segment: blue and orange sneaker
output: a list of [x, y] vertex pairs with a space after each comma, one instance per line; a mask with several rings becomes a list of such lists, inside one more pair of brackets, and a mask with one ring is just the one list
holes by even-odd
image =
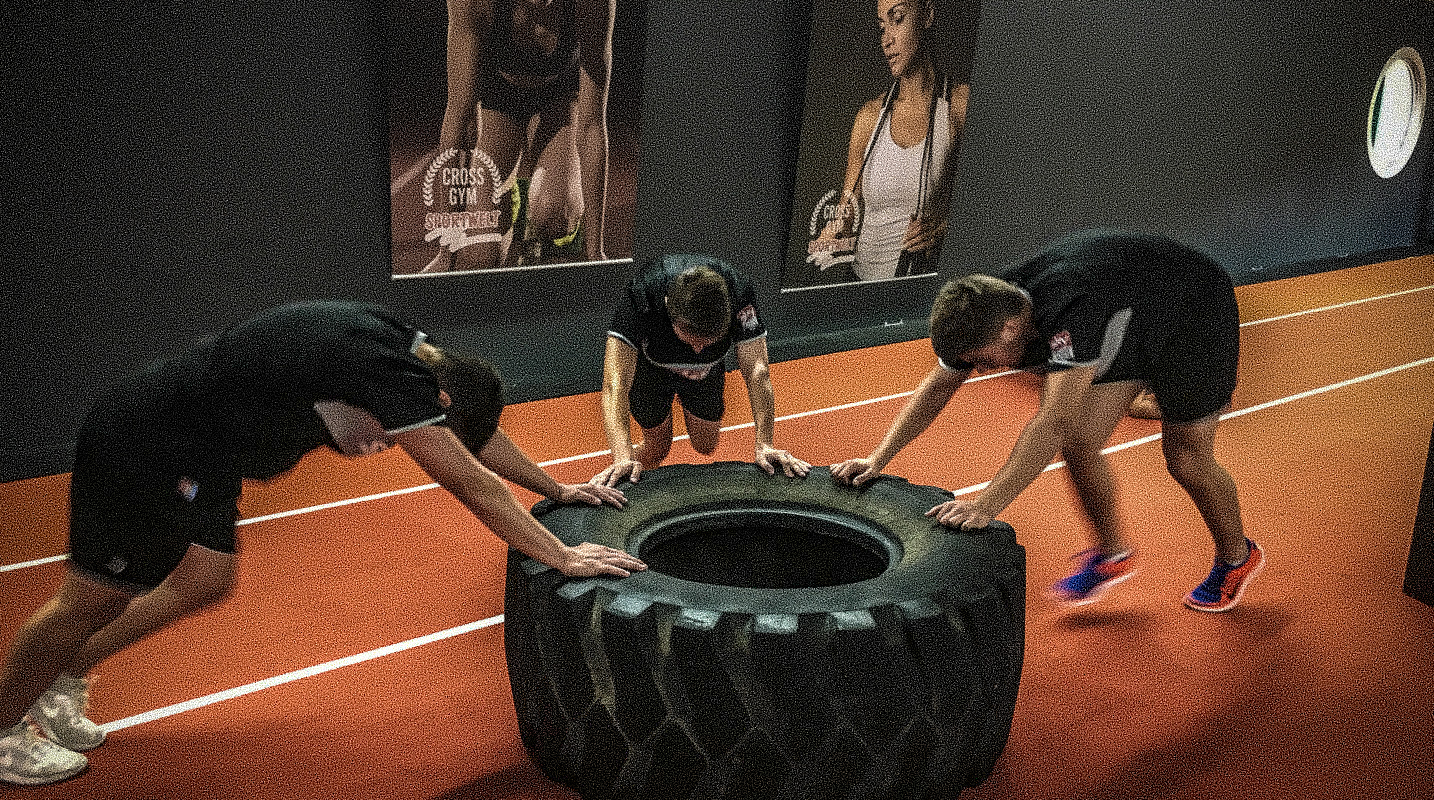
[[1095, 602], [1112, 586], [1131, 577], [1136, 573], [1132, 549], [1113, 557], [1105, 557], [1095, 548], [1076, 554], [1073, 558], [1082, 560], [1082, 569], [1055, 584], [1052, 591], [1057, 599], [1068, 605], [1077, 606]]
[[1183, 604], [1192, 609], [1209, 612], [1222, 612], [1233, 608], [1240, 600], [1249, 584], [1264, 566], [1265, 558], [1263, 550], [1251, 540], [1246, 539], [1250, 554], [1241, 565], [1230, 565], [1217, 557], [1207, 578], [1186, 596]]

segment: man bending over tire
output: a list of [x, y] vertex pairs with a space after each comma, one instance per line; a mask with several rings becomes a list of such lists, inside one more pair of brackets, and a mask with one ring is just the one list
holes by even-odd
[[224, 598], [234, 586], [236, 523], [242, 478], [272, 478], [294, 467], [308, 451], [327, 445], [347, 455], [364, 455], [398, 445], [508, 545], [570, 576], [626, 575], [645, 566], [628, 553], [591, 543], [568, 547], [520, 506], [499, 476], [556, 501], [622, 505], [626, 498], [611, 487], [559, 484], [534, 463], [497, 427], [502, 405], [499, 377], [485, 363], [434, 347], [422, 333], [383, 308], [348, 302], [312, 302], [274, 308], [122, 381], [95, 404], [80, 431], [71, 485], [69, 570], [56, 595], [20, 628], [0, 679], [0, 781], [23, 785], [44, 785], [74, 776], [88, 765], [84, 752], [103, 743], [105, 731], [84, 716], [90, 668], [122, 649]]
[[1009, 505], [1060, 452], [1097, 541], [1081, 558], [1081, 569], [1053, 587], [1058, 599], [1073, 606], [1090, 602], [1135, 572], [1134, 547], [1117, 512], [1113, 476], [1101, 450], [1139, 392], [1148, 386], [1160, 400], [1163, 451], [1168, 471], [1193, 499], [1215, 542], [1215, 563], [1207, 578], [1183, 599], [1186, 606], [1201, 611], [1226, 611], [1234, 606], [1265, 561], [1263, 551], [1244, 534], [1235, 482], [1214, 456], [1214, 442], [1221, 411], [1228, 407], [1236, 381], [1239, 323], [1232, 283], [1227, 273], [1207, 255], [1159, 236], [1094, 230], [1065, 237], [998, 278], [977, 274], [949, 282], [938, 294], [930, 319], [932, 343], [939, 360], [869, 457], [845, 461], [831, 469], [837, 480], [856, 485], [874, 479], [896, 454], [929, 427], [975, 367], [1013, 367], [1045, 374], [1040, 408], [1021, 433], [1008, 459], [985, 489], [970, 500], [952, 499], [927, 512], [948, 527], [981, 528]]

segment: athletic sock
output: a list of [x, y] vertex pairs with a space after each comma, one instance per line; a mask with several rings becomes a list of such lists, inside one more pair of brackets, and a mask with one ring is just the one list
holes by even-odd
[[1247, 548], [1247, 555], [1237, 563], [1233, 563], [1223, 558], [1219, 560], [1231, 569], [1236, 569], [1247, 563], [1252, 552], [1252, 548]]

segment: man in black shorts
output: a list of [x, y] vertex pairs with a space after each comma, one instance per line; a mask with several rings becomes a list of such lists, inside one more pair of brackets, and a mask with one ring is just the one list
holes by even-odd
[[[724, 262], [709, 256], [676, 254], [650, 262], [627, 285], [615, 311], [606, 344], [602, 401], [604, 424], [615, 462], [592, 479], [597, 484], [613, 487], [623, 480], [637, 481], [642, 471], [659, 465], [668, 454], [672, 440], [672, 406], [674, 397], [679, 398], [693, 449], [707, 456], [716, 449], [724, 410], [725, 354], [735, 347], [737, 363], [745, 381], [755, 427], [755, 463], [770, 475], [780, 466], [787, 476], [806, 476], [810, 464], [773, 446], [774, 400], [769, 374], [766, 330], [756, 307], [755, 288], [749, 279]], [[632, 445], [629, 413], [643, 430], [642, 442]]]
[[[626, 499], [614, 488], [558, 483], [528, 458], [497, 426], [503, 402], [498, 377], [485, 363], [434, 347], [421, 332], [381, 307], [345, 302], [313, 302], [269, 310], [121, 382], [97, 401], [81, 429], [72, 476], [69, 571], [57, 594], [20, 629], [0, 678], [0, 781], [25, 785], [47, 784], [75, 775], [88, 764], [81, 752], [102, 744], [105, 731], [84, 717], [88, 670], [123, 648], [223, 598], [233, 586], [236, 555], [235, 523], [243, 478], [271, 478], [291, 469], [308, 451], [326, 445], [350, 456], [377, 452], [396, 443], [509, 545], [570, 576], [625, 575], [644, 566], [630, 554], [593, 544], [566, 546], [519, 505], [499, 476], [556, 501], [622, 505]], [[38, 739], [27, 721], [46, 736]]]
[[1138, 393], [1148, 386], [1158, 398], [1162, 414], [1162, 444], [1168, 471], [1193, 499], [1213, 537], [1217, 554], [1210, 575], [1183, 600], [1189, 608], [1222, 612], [1234, 606], [1264, 562], [1264, 553], [1244, 535], [1236, 487], [1230, 475], [1215, 459], [1214, 442], [1221, 411], [1229, 405], [1236, 379], [1239, 323], [1233, 287], [1227, 273], [1207, 255], [1159, 236], [1094, 230], [1065, 237], [998, 278], [976, 274], [950, 282], [938, 294], [931, 316], [931, 336], [940, 363], [922, 382], [877, 449], [868, 458], [847, 460], [831, 470], [839, 480], [858, 485], [875, 477], [897, 453], [928, 427], [975, 367], [1014, 367], [1046, 375], [1040, 408], [1022, 432], [1011, 455], [988, 486], [971, 500], [952, 499], [927, 513], [948, 527], [983, 528], [1040, 474], [1058, 452], [1063, 455], [1081, 503], [1099, 541], [1082, 555], [1082, 569], [1054, 586], [1057, 598], [1072, 605], [1087, 603], [1134, 572], [1134, 552], [1116, 508], [1114, 482], [1102, 448]]

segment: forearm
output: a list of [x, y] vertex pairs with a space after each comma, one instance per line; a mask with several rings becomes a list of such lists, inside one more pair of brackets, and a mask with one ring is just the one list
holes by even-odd
[[884, 468], [896, 455], [926, 430], [939, 414], [939, 408], [935, 410], [913, 403], [908, 405], [898, 417], [879, 445], [868, 457], [872, 461], [880, 468]]
[[447, 428], [428, 426], [396, 435], [397, 441], [421, 468], [441, 486], [447, 490], [497, 536], [512, 547], [550, 566], [561, 568], [570, 550], [521, 506], [496, 474], [476, 459]]
[[602, 395], [602, 406], [604, 430], [611, 450], [614, 461], [626, 461], [634, 459], [631, 428], [629, 423], [630, 411], [627, 388], [623, 386], [605, 383]]
[[469, 121], [476, 113], [477, 80], [483, 61], [484, 33], [491, 23], [489, 2], [471, 3], [454, 1], [449, 4], [449, 22], [446, 34], [446, 67], [447, 85], [446, 104], [440, 130], [438, 150], [440, 156], [450, 148], [462, 148], [465, 144], [461, 139], [469, 127]]
[[595, 88], [591, 90], [597, 97], [590, 99], [580, 98], [581, 111], [577, 120], [585, 231], [586, 256], [596, 261], [605, 258], [605, 235], [606, 189], [608, 178], [609, 139], [606, 116], [606, 92]]
[[946, 371], [938, 368], [930, 373], [917, 388], [908, 403], [900, 413], [878, 447], [867, 457], [882, 469], [904, 448], [930, 427], [962, 384], [968, 373]]
[[756, 447], [773, 446], [774, 440], [775, 402], [769, 372], [764, 368], [753, 371], [744, 377], [747, 384], [749, 400], [754, 426]]
[[451, 490], [459, 500], [499, 538], [511, 547], [548, 566], [558, 568], [562, 566], [568, 548], [519, 504], [515, 498], [499, 484], [496, 490]]
[[1001, 512], [1043, 472], [1060, 449], [1060, 435], [1054, 424], [1045, 416], [1038, 414], [1023, 430], [1007, 460], [975, 502], [984, 511], [993, 516]]
[[608, 171], [609, 137], [607, 123], [607, 113], [613, 57], [612, 46], [617, 0], [581, 0], [575, 6], [580, 59], [576, 105], [574, 120], [579, 153], [585, 235], [585, 255], [591, 260], [605, 259], [605, 202]]
[[561, 493], [561, 485], [530, 458], [500, 430], [495, 432], [478, 456], [480, 462], [508, 481], [549, 499], [557, 499]]

